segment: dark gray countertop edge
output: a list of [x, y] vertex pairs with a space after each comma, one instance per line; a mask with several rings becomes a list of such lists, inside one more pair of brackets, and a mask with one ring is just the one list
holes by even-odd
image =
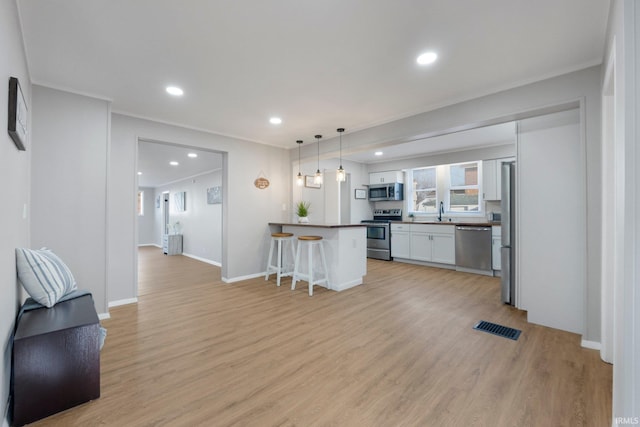
[[344, 228], [365, 227], [367, 224], [325, 224], [303, 223], [290, 223], [270, 222], [269, 225], [272, 226], [300, 226], [305, 227], [328, 228]]

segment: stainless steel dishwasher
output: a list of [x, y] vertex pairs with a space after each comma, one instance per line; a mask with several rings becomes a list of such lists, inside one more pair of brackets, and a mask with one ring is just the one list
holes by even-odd
[[456, 266], [470, 269], [490, 271], [492, 268], [492, 240], [491, 227], [477, 226], [456, 226], [455, 235], [455, 260]]

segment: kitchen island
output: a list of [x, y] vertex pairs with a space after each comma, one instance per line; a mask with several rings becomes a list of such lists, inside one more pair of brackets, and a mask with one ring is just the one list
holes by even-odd
[[[327, 266], [329, 273], [329, 290], [340, 291], [362, 284], [367, 271], [366, 224], [348, 224], [344, 225], [330, 224], [269, 223], [271, 233], [276, 232], [287, 232], [292, 233], [296, 236], [307, 235], [323, 236]], [[317, 264], [319, 268], [319, 257], [316, 257]]]

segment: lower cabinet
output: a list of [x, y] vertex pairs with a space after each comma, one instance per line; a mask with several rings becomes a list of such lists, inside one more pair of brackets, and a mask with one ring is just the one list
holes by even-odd
[[424, 261], [432, 261], [432, 252], [433, 243], [432, 245], [431, 235], [424, 232], [411, 232], [410, 235], [411, 249], [410, 254], [410, 258], [415, 260]]
[[452, 234], [444, 233], [432, 234], [432, 262], [455, 265], [455, 235], [454, 228], [452, 227]]
[[411, 246], [409, 228], [409, 224], [391, 224], [391, 256], [399, 258], [410, 258], [411, 250]]
[[178, 255], [182, 253], [183, 248], [182, 235], [175, 234], [171, 235], [163, 234], [163, 253], [167, 255]]
[[391, 224], [391, 253], [392, 257], [421, 261], [455, 265], [455, 226], [451, 225], [421, 224]]

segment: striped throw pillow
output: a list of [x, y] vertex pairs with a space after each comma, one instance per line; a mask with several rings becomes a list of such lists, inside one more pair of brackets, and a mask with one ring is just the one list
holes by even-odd
[[16, 248], [16, 261], [18, 278], [22, 285], [28, 293], [34, 300], [43, 305], [50, 308], [56, 304], [60, 298], [77, 288], [76, 282], [71, 272], [61, 259], [51, 251], [45, 248], [38, 250], [34, 250], [23, 248]]

